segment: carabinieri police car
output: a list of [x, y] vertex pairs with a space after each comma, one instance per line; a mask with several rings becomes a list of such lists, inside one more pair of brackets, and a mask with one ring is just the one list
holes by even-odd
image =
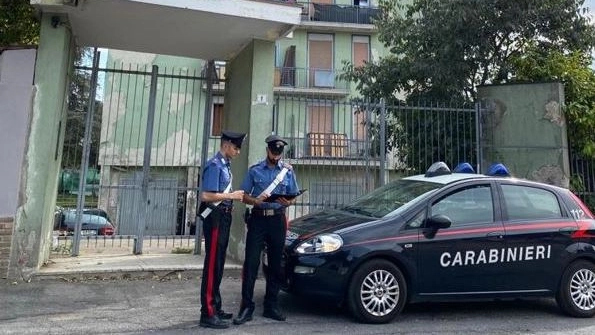
[[356, 319], [369, 323], [385, 323], [394, 319], [409, 302], [554, 296], [563, 313], [577, 317], [592, 317], [595, 313], [595, 221], [591, 212], [572, 192], [563, 188], [509, 177], [506, 168], [499, 163], [484, 175], [458, 172], [473, 172], [470, 165], [464, 164], [452, 172], [443, 162], [432, 164], [426, 174], [403, 178], [387, 184], [341, 208], [313, 213], [292, 221], [287, 233], [284, 260], [285, 289], [292, 293], [322, 297], [327, 301], [345, 303]]

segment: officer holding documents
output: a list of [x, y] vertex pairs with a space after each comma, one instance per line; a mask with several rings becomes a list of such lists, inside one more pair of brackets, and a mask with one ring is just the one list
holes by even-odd
[[201, 192], [200, 197], [201, 203], [198, 214], [203, 222], [205, 249], [204, 265], [201, 286], [201, 309], [200, 326], [204, 327], [220, 329], [229, 327], [227, 320], [231, 319], [233, 315], [222, 310], [222, 304], [220, 292], [220, 288], [228, 244], [232, 219], [233, 200], [242, 200], [244, 190], [232, 191], [232, 176], [230, 164], [230, 160], [239, 155], [241, 146], [246, 134], [227, 131], [222, 131], [220, 150], [204, 165], [201, 181]]
[[239, 313], [232, 323], [239, 325], [251, 320], [255, 305], [253, 298], [255, 282], [260, 264], [260, 257], [265, 245], [267, 250], [268, 270], [266, 274], [266, 286], [263, 316], [279, 321], [284, 321], [285, 317], [280, 310], [277, 301], [277, 296], [281, 286], [281, 260], [286, 234], [286, 208], [296, 202], [295, 196], [299, 191], [294, 172], [291, 166], [282, 162], [281, 157], [287, 142], [277, 135], [270, 135], [265, 139], [266, 145], [266, 159], [250, 167], [240, 187], [244, 192], [243, 202], [253, 206], [247, 220], [247, 229], [245, 253], [245, 260], [243, 265], [242, 296]]

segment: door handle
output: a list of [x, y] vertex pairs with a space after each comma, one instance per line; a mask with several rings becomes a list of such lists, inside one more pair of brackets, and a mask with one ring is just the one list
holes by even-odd
[[563, 227], [559, 229], [559, 232], [564, 235], [570, 235], [577, 231], [578, 230], [577, 227], [567, 226], [568, 227]]
[[494, 232], [490, 232], [486, 235], [488, 239], [497, 241], [498, 240], [502, 240], [504, 235], [502, 231], [492, 231]]

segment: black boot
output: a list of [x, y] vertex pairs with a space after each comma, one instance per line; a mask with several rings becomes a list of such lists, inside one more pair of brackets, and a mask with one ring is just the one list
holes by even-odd
[[220, 311], [217, 311], [217, 316], [222, 320], [228, 320], [232, 318], [233, 316], [233, 314], [231, 313], [226, 313], [226, 312], [222, 310], [218, 310]]
[[241, 308], [236, 318], [234, 318], [233, 323], [236, 325], [240, 325], [244, 323], [252, 320], [252, 316], [254, 311], [254, 307], [248, 307], [244, 308]]
[[270, 308], [265, 308], [263, 314], [264, 317], [273, 319], [279, 321], [284, 321], [287, 319], [286, 318], [279, 309], [278, 307], [268, 307]]
[[201, 316], [199, 325], [202, 327], [218, 329], [224, 329], [229, 327], [229, 323], [222, 320], [216, 315], [215, 315], [211, 317], [205, 316]]

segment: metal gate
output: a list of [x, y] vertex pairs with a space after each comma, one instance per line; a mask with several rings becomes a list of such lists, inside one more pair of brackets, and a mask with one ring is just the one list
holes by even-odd
[[[64, 241], [72, 243], [71, 254], [78, 255], [80, 246], [102, 248], [124, 247], [129, 252], [139, 253], [163, 246], [169, 250], [175, 247], [200, 251], [200, 242], [196, 229], [196, 206], [200, 164], [218, 151], [219, 135], [213, 132], [219, 116], [213, 113], [223, 110], [224, 66], [195, 60], [187, 60], [194, 63], [172, 68], [154, 66], [150, 69], [118, 62], [108, 63], [101, 69], [96, 61], [93, 66], [78, 66], [75, 73], [89, 78], [89, 102], [86, 108], [69, 112], [72, 116], [69, 121], [85, 120], [84, 134], [72, 136], [74, 143], [65, 142], [64, 156], [67, 161], [79, 160], [80, 176], [87, 176], [88, 170], [99, 171], [97, 179], [79, 178], [79, 188], [68, 195], [77, 197], [76, 206], [80, 212], [89, 207], [99, 208], [107, 214], [115, 227], [116, 236], [81, 236], [60, 237]], [[275, 93], [275, 102], [271, 112], [274, 127], [270, 130], [287, 139], [289, 146], [284, 159], [295, 167], [300, 187], [309, 189], [290, 210], [290, 219], [321, 208], [340, 206], [394, 178], [423, 172], [434, 161], [444, 161], [453, 166], [463, 161], [478, 167], [481, 160], [479, 123], [482, 110], [477, 106], [457, 106], [437, 104], [427, 106], [393, 105], [362, 100], [348, 100], [346, 95], [314, 96], [311, 91], [300, 94]], [[71, 171], [78, 169], [75, 163], [63, 166]], [[67, 125], [67, 132], [75, 132], [78, 128]], [[103, 88], [100, 93], [94, 94], [97, 87]]]
[[[79, 102], [70, 106], [63, 153], [63, 166], [72, 178], [77, 177], [79, 188], [60, 187], [58, 201], [66, 207], [77, 207], [77, 230], [83, 228], [90, 208], [99, 208], [115, 228], [115, 236], [80, 235], [76, 230], [71, 236], [59, 236], [54, 239], [54, 251], [78, 255], [81, 245], [85, 248], [125, 248], [124, 252], [142, 253], [145, 245], [150, 253], [160, 248], [170, 251], [174, 248], [201, 251], [196, 229], [196, 203], [200, 163], [218, 150], [218, 137], [204, 124], [210, 124], [212, 104], [217, 102], [214, 92], [220, 92], [223, 68], [199, 60], [181, 59], [187, 63], [176, 66], [164, 67], [131, 64], [109, 60], [100, 69], [98, 60], [100, 56], [97, 52], [92, 66], [78, 65], [72, 80], [79, 80], [79, 87], [70, 88], [77, 96], [70, 100]], [[88, 171], [99, 171], [99, 179], [88, 180]], [[87, 100], [83, 106], [81, 98]]]

